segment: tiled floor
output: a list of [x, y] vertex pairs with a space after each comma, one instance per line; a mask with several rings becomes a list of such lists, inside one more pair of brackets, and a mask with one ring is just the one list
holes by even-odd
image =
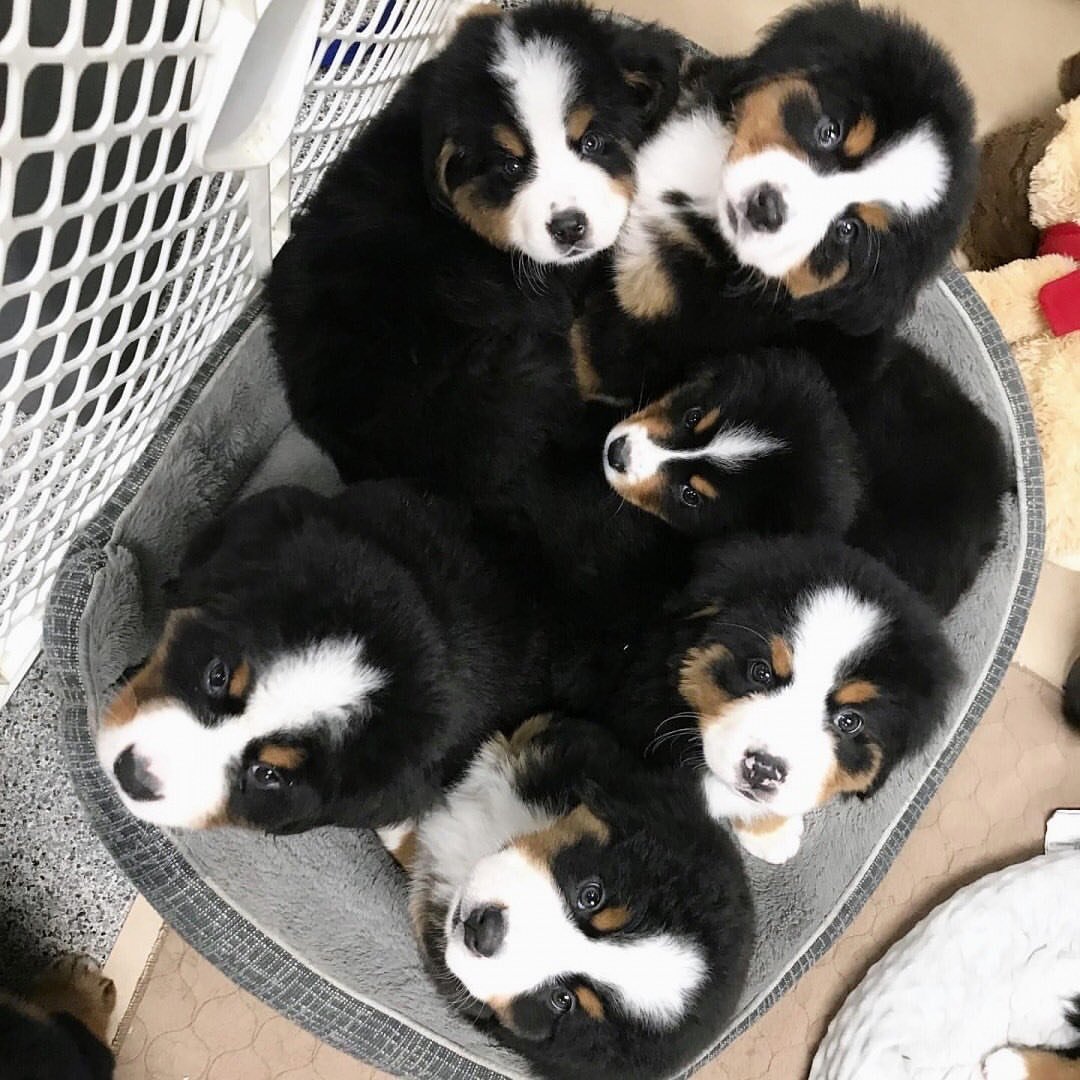
[[[995, 700], [887, 876], [847, 933], [771, 1012], [698, 1075], [704, 1080], [801, 1080], [826, 1023], [847, 992], [885, 948], [946, 895], [976, 876], [1039, 851], [1047, 813], [1063, 805], [1080, 805], [1080, 739], [1067, 731], [1058, 715], [1060, 693], [1037, 676], [1013, 666]], [[168, 931], [119, 1049], [118, 1080], [378, 1080], [382, 1073], [326, 1047], [233, 985]]]

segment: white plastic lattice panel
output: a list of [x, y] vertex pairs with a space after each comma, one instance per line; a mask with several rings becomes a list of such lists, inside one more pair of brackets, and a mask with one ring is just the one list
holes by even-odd
[[308, 91], [293, 133], [289, 201], [294, 208], [300, 205], [315, 188], [325, 168], [339, 155], [353, 135], [385, 105], [401, 81], [429, 55], [442, 33], [463, 8], [462, 0], [326, 0], [318, 41], [308, 69]]
[[[311, 0], [0, 0], [0, 457], [0, 696], [36, 651], [46, 594], [70, 538], [96, 512], [144, 448], [224, 329], [254, 293], [259, 275], [287, 235], [290, 206], [306, 198], [329, 163], [420, 62], [461, 7], [461, 0], [326, 0], [315, 38], [316, 8], [309, 23], [288, 16], [311, 10]], [[276, 124], [284, 94], [258, 104], [250, 86], [238, 86], [246, 57], [264, 84], [273, 87], [279, 72], [295, 71], [295, 101], [305, 92], [290, 145], [266, 152], [257, 136]], [[236, 172], [200, 168], [202, 159]], [[228, 114], [225, 137], [214, 125]], [[262, 60], [273, 57], [274, 72], [263, 71]]]
[[0, 266], [4, 275], [0, 303], [0, 675], [10, 680], [38, 639], [42, 609], [53, 574], [71, 537], [98, 509], [147, 443], [213, 344], [253, 291], [246, 179], [229, 173], [204, 174], [194, 163], [187, 132], [199, 95], [201, 0], [0, 0]]

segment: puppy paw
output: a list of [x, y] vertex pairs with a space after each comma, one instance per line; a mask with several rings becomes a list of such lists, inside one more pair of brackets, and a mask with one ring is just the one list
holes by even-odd
[[795, 856], [800, 848], [804, 829], [804, 822], [801, 816], [784, 819], [772, 819], [753, 824], [749, 828], [736, 826], [735, 833], [744, 849], [753, 856], [771, 864], [778, 865], [785, 863]]
[[99, 1038], [103, 1037], [117, 1002], [116, 986], [111, 979], [103, 975], [100, 965], [90, 957], [77, 954], [66, 954], [51, 961], [38, 978], [29, 996], [30, 1000], [49, 1013], [68, 1012], [77, 1018]]
[[982, 1062], [982, 1075], [985, 1080], [1027, 1080], [1029, 1074], [1026, 1062], [1022, 1053], [1010, 1047], [1006, 1047], [990, 1053]]

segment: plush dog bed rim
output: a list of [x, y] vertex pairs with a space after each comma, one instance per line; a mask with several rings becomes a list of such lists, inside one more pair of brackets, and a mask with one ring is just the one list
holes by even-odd
[[[315, 972], [243, 916], [196, 874], [163, 832], [129, 815], [97, 761], [87, 719], [87, 705], [80, 667], [82, 616], [91, 598], [117, 520], [139, 490], [195, 401], [262, 308], [258, 300], [223, 335], [147, 448], [98, 515], [73, 541], [61, 566], [47, 606], [44, 635], [46, 660], [62, 698], [61, 732], [70, 771], [90, 821], [118, 863], [148, 900], [194, 948], [244, 988], [323, 1040], [378, 1067], [416, 1077], [494, 1080], [499, 1075], [433, 1034], [366, 1002]], [[843, 933], [883, 877], [998, 688], [1017, 645], [1030, 607], [1042, 559], [1044, 520], [1041, 461], [1033, 417], [1021, 377], [996, 322], [963, 275], [949, 267], [939, 281], [987, 351], [1008, 401], [1017, 473], [1022, 553], [1013, 598], [994, 654], [977, 689], [938, 758], [864, 870], [835, 907], [824, 929], [784, 973], [745, 1010], [721, 1041], [681, 1076], [686, 1076], [722, 1050], [776, 1003]]]

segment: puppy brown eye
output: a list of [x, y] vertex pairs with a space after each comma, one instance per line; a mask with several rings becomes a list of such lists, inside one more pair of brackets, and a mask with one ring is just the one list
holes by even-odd
[[249, 767], [249, 776], [254, 786], [264, 790], [273, 790], [282, 787], [284, 782], [280, 772], [275, 768], [257, 761]]
[[684, 426], [689, 430], [693, 430], [703, 418], [703, 410], [699, 408], [692, 408], [684, 415], [683, 422]]
[[580, 145], [581, 152], [586, 155], [596, 155], [602, 152], [605, 145], [603, 137], [596, 133], [592, 132], [588, 132], [581, 140]]
[[815, 130], [815, 141], [821, 149], [830, 150], [836, 147], [840, 142], [842, 131], [839, 123], [827, 117], [823, 117], [818, 120]]
[[214, 699], [223, 698], [226, 694], [231, 673], [227, 664], [219, 658], [214, 658], [207, 666], [203, 675], [203, 688], [207, 695]]
[[852, 217], [845, 217], [838, 220], [834, 226], [834, 235], [839, 242], [845, 244], [850, 244], [855, 238], [859, 232], [860, 224], [859, 219]]
[[502, 166], [502, 170], [505, 176], [509, 178], [515, 178], [519, 176], [524, 167], [521, 159], [514, 157], [508, 157], [503, 160]]
[[699, 492], [690, 485], [686, 485], [681, 488], [680, 497], [683, 504], [692, 508], [697, 508], [701, 503], [701, 496]]
[[762, 659], [753, 659], [748, 663], [747, 670], [747, 676], [751, 681], [767, 687], [773, 683], [773, 672], [769, 663]]
[[602, 884], [598, 881], [590, 881], [580, 887], [577, 895], [576, 904], [579, 910], [586, 911], [591, 911], [601, 906], [605, 896]]
[[551, 992], [549, 999], [552, 1009], [559, 1014], [565, 1014], [570, 1012], [574, 1007], [576, 999], [572, 993], [564, 987], [558, 985]]
[[854, 710], [846, 709], [837, 713], [834, 719], [834, 723], [839, 733], [850, 736], [856, 734], [863, 728], [864, 720], [861, 714]]

